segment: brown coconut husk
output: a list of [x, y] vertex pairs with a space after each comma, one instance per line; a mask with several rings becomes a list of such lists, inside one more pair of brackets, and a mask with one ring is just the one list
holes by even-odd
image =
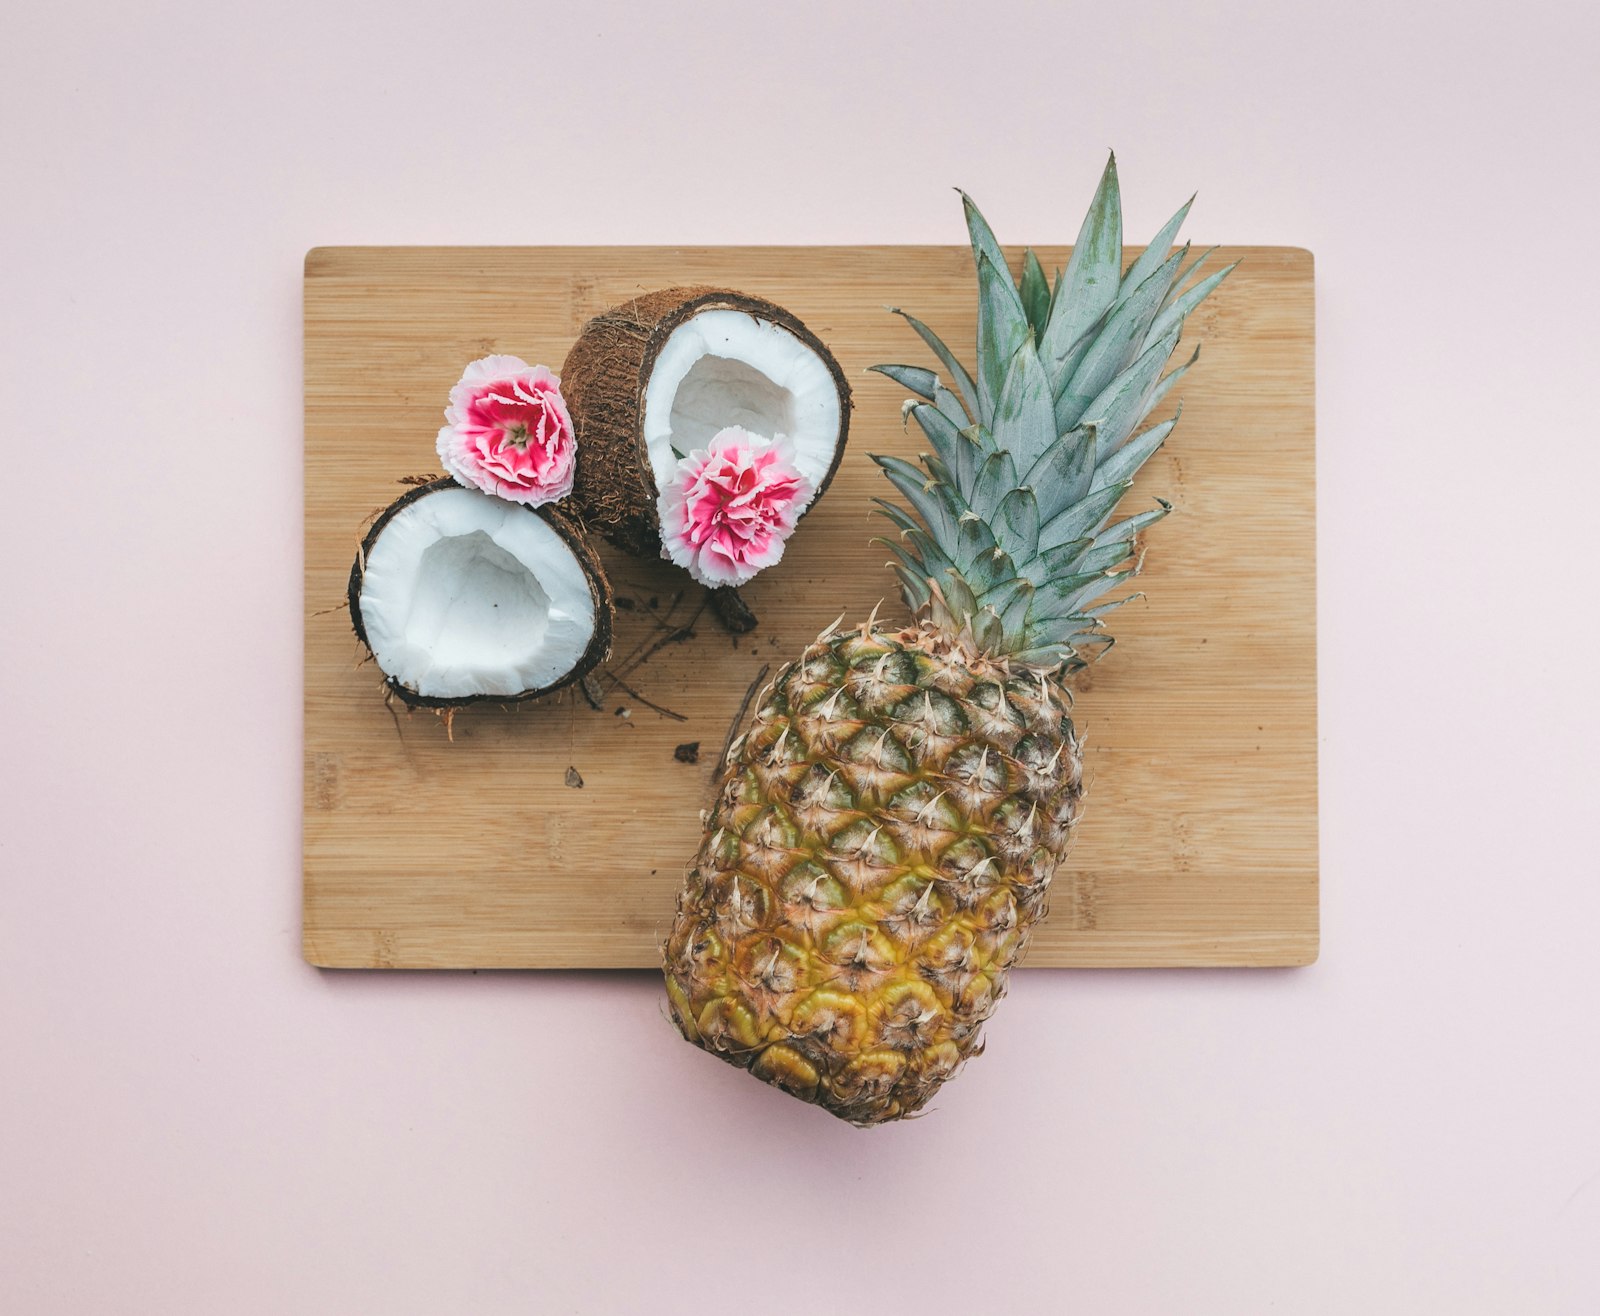
[[819, 483], [811, 507], [822, 496], [838, 467], [848, 436], [851, 390], [834, 356], [795, 315], [764, 299], [724, 288], [699, 286], [670, 288], [648, 293], [589, 320], [564, 362], [560, 384], [576, 429], [578, 452], [573, 501], [584, 523], [627, 551], [643, 557], [658, 557], [661, 547], [656, 504], [658, 493], [642, 435], [642, 406], [646, 386], [660, 350], [671, 332], [695, 314], [712, 309], [735, 309], [779, 325], [796, 336], [824, 361], [838, 389], [841, 409], [840, 435], [829, 470]]
[[[488, 694], [441, 698], [421, 695], [386, 675], [385, 686], [401, 701], [412, 707], [447, 709], [483, 702], [510, 704], [536, 699], [577, 681], [609, 656], [612, 644], [615, 603], [613, 588], [599, 559], [580, 526], [554, 506], [523, 509], [545, 520], [571, 549], [589, 581], [595, 601], [595, 631], [587, 648], [570, 671], [549, 685], [514, 695]], [[387, 507], [374, 522], [361, 543], [350, 573], [347, 591], [347, 604], [356, 637], [372, 653], [361, 615], [360, 600], [367, 556], [389, 522], [400, 512], [422, 498], [441, 491], [461, 487], [451, 478], [440, 478], [415, 487]]]

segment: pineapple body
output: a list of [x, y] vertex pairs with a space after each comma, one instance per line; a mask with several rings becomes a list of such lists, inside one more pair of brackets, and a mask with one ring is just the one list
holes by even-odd
[[868, 1126], [915, 1112], [980, 1044], [980, 1032], [1037, 920], [1081, 807], [1082, 763], [1065, 689], [1051, 676], [977, 653], [958, 636], [923, 623], [898, 632], [871, 627], [822, 638], [779, 674], [763, 696], [749, 731], [731, 746], [703, 843], [682, 891], [664, 954], [670, 1010], [684, 1036], [714, 1054], [851, 1122]]

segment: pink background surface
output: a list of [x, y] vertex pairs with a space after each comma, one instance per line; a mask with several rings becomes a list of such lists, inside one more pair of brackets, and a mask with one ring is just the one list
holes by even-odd
[[[1600, 872], [1589, 817], [1599, 776], [1595, 516], [1595, 80], [1600, 27], [1590, 3], [1267, 5], [846, 5], [481, 6], [445, 20], [414, 4], [11, 6], [0, 51], [6, 505], [0, 783], [0, 1303], [6, 1312], [763, 1312], [962, 1310], [1224, 1312], [1600, 1312]], [[300, 256], [317, 243], [956, 242], [954, 183], [971, 190], [1007, 240], [1069, 241], [1109, 144], [1120, 153], [1131, 235], [1143, 239], [1196, 184], [1195, 239], [1306, 245], [1318, 255], [1324, 958], [1302, 972], [1024, 972], [989, 1030], [989, 1050], [922, 1121], [863, 1134], [781, 1097], [684, 1046], [663, 1020], [657, 980], [645, 974], [377, 975], [317, 973], [299, 960]]]

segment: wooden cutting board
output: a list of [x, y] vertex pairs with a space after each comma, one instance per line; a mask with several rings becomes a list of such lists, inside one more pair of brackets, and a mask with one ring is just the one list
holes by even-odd
[[[305, 264], [305, 449], [304, 956], [319, 967], [653, 967], [730, 723], [754, 680], [789, 659], [840, 613], [860, 620], [883, 598], [888, 617], [902, 612], [867, 500], [889, 489], [866, 454], [915, 451], [899, 420], [903, 390], [865, 368], [878, 361], [933, 364], [917, 338], [884, 305], [904, 305], [969, 357], [974, 330], [974, 281], [966, 248], [319, 248]], [[833, 348], [856, 392], [849, 449], [831, 490], [798, 528], [783, 562], [745, 590], [760, 627], [734, 638], [703, 607], [704, 593], [669, 565], [604, 553], [623, 606], [600, 710], [574, 692], [526, 707], [471, 707], [455, 716], [452, 741], [439, 717], [389, 706], [343, 611], [344, 586], [362, 530], [403, 488], [399, 478], [438, 471], [434, 442], [449, 391], [467, 361], [497, 351], [557, 368], [587, 318], [639, 292], [680, 283], [717, 283], [765, 296], [791, 309]], [[1318, 947], [1312, 255], [1299, 249], [1246, 247], [1217, 253], [1242, 265], [1189, 319], [1186, 340], [1205, 343], [1200, 364], [1182, 383], [1184, 417], [1124, 505], [1142, 509], [1159, 493], [1177, 509], [1151, 532], [1143, 600], [1114, 614], [1115, 649], [1075, 683], [1091, 788], [1075, 848], [1025, 962], [1034, 966], [1296, 965], [1313, 961]], [[1047, 270], [1065, 264], [1068, 248], [1039, 249]], [[681, 762], [674, 750], [694, 742], [699, 761]]]

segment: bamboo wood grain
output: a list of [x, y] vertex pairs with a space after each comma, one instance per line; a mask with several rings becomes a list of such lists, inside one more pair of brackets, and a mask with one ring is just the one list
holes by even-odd
[[[883, 598], [885, 616], [898, 614], [868, 498], [888, 490], [867, 452], [914, 453], [900, 423], [901, 390], [865, 368], [879, 360], [934, 364], [887, 305], [903, 305], [970, 356], [975, 299], [965, 248], [322, 248], [306, 257], [305, 284], [305, 497], [304, 920], [305, 958], [318, 966], [444, 968], [653, 966], [729, 723], [758, 671], [778, 667], [839, 614], [862, 619]], [[667, 565], [602, 550], [625, 609], [597, 712], [576, 692], [522, 708], [474, 707], [458, 713], [452, 743], [436, 716], [389, 707], [341, 608], [344, 582], [366, 521], [403, 491], [398, 480], [438, 470], [434, 439], [449, 390], [467, 360], [503, 351], [558, 367], [582, 323], [618, 300], [675, 283], [719, 283], [771, 298], [798, 314], [835, 352], [856, 392], [851, 445], [828, 497], [801, 523], [783, 562], [745, 590], [761, 624], [737, 639], [699, 609], [704, 594]], [[1143, 587], [1148, 596], [1112, 617], [1118, 646], [1078, 681], [1076, 722], [1087, 738], [1088, 810], [1026, 963], [1033, 966], [1304, 965], [1318, 953], [1315, 688], [1313, 283], [1311, 254], [1294, 248], [1224, 248], [1222, 260], [1242, 259], [1237, 272], [1190, 317], [1185, 340], [1205, 344], [1199, 366], [1182, 383], [1184, 418], [1125, 506], [1148, 507], [1158, 493], [1176, 504], [1151, 534]], [[633, 671], [628, 657], [693, 620], [692, 635], [662, 646]], [[678, 744], [699, 741], [698, 764], [677, 761]], [[1047, 270], [1065, 263], [1068, 249], [1040, 249]], [[661, 716], [607, 676], [683, 719]]]

